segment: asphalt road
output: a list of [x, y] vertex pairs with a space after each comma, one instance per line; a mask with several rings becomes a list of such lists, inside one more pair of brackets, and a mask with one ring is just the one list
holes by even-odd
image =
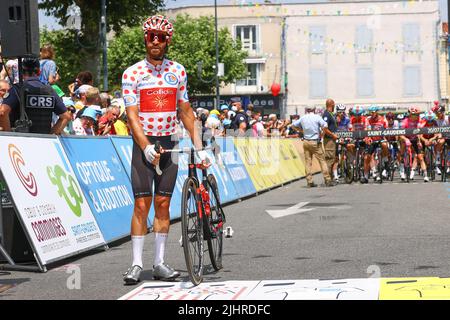
[[[217, 273], [207, 271], [204, 281], [247, 280], [321, 279], [367, 278], [373, 270], [379, 270], [381, 277], [438, 276], [450, 278], [450, 185], [437, 182], [425, 184], [419, 176], [415, 182], [408, 184], [397, 181], [393, 183], [340, 185], [333, 188], [306, 189], [304, 179], [226, 206], [227, 224], [234, 229], [233, 238], [224, 240], [224, 269]], [[0, 271], [0, 299], [116, 299], [131, 291], [136, 286], [123, 286], [122, 276], [131, 261], [131, 241], [125, 241], [105, 251], [100, 250], [53, 265], [47, 273], [9, 272]], [[176, 221], [172, 226], [168, 242], [166, 261], [182, 273], [181, 281], [188, 281], [182, 249], [179, 244], [181, 223]], [[146, 235], [143, 281], [152, 281], [151, 267], [153, 259], [154, 234]], [[281, 210], [295, 205], [304, 201], [303, 212], [274, 219], [266, 210]], [[81, 288], [76, 288], [78, 283], [73, 281], [73, 270], [79, 270]], [[316, 182], [321, 183], [321, 177], [315, 176]]]

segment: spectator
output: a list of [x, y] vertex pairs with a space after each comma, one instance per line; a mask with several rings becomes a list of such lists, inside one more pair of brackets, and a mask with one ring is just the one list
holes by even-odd
[[[101, 108], [99, 104], [101, 103], [100, 94], [99, 89], [94, 87], [88, 87], [84, 95], [84, 98], [85, 102], [83, 108], [77, 113], [77, 117], [80, 117], [83, 112], [85, 108], [90, 108], [95, 110], [100, 113], [101, 113]], [[80, 90], [84, 87], [83, 86], [78, 89]]]
[[273, 136], [279, 136], [281, 127], [283, 123], [282, 121], [278, 120], [277, 115], [275, 114], [270, 114], [268, 118], [268, 121], [266, 125], [267, 135], [268, 137]]
[[3, 98], [9, 90], [10, 89], [10, 85], [8, 81], [6, 80], [0, 80], [0, 105], [2, 104]]
[[55, 54], [52, 45], [47, 44], [40, 48], [40, 68], [41, 72], [39, 78], [42, 83], [47, 84], [53, 85], [60, 79], [59, 76], [57, 67], [54, 61]]
[[68, 87], [70, 95], [73, 99], [75, 98], [75, 94], [78, 89], [83, 85], [86, 85], [93, 86], [93, 76], [91, 72], [87, 71], [83, 71], [78, 74], [76, 79], [75, 79], [74, 83], [70, 84]]
[[324, 159], [324, 151], [323, 146], [320, 142], [321, 133], [319, 129], [327, 130], [327, 124], [319, 115], [315, 114], [314, 115], [315, 107], [305, 107], [306, 114], [292, 124], [301, 134], [302, 132], [304, 138], [303, 143], [304, 155], [305, 153], [307, 187], [318, 187], [313, 181], [312, 170], [312, 161], [314, 156], [318, 159], [325, 182], [326, 187], [336, 185], [331, 179], [328, 168]]
[[97, 120], [98, 113], [93, 109], [89, 108], [86, 108], [79, 118], [76, 118], [73, 122], [71, 134], [74, 135], [90, 136], [94, 136], [95, 135], [95, 131], [94, 127]]
[[101, 102], [100, 105], [102, 109], [106, 109], [106, 108], [110, 107], [111, 103], [111, 98], [107, 92], [103, 92], [100, 94], [100, 98]]
[[251, 119], [254, 111], [254, 107], [253, 104], [249, 104], [247, 105], [247, 109], [246, 113], [249, 119]]
[[234, 107], [237, 111], [236, 110], [236, 115], [232, 123], [232, 129], [238, 132], [236, 132], [237, 136], [245, 136], [247, 129], [249, 129], [250, 128], [249, 123], [249, 119], [245, 111], [243, 110], [240, 98], [232, 98], [235, 100], [232, 103], [232, 110]]
[[130, 135], [130, 131], [127, 125], [127, 116], [125, 110], [125, 106], [124, 102], [122, 98], [116, 98], [111, 101], [111, 105], [114, 106], [118, 106], [120, 110], [119, 117], [115, 123], [114, 124], [114, 128], [116, 132], [116, 135], [125, 136]]
[[70, 112], [71, 116], [71, 120], [69, 121], [64, 129], [64, 134], [68, 134], [67, 135], [71, 134], [72, 131], [73, 133], [73, 122], [75, 119], [76, 113], [76, 109], [75, 109], [73, 100], [67, 97], [62, 97], [63, 101], [67, 109]]
[[255, 137], [264, 137], [264, 135], [265, 129], [264, 131], [264, 126], [261, 121], [261, 113], [258, 111], [254, 111], [252, 114], [252, 119], [250, 122], [250, 123], [252, 130], [252, 136]]
[[223, 134], [223, 127], [221, 121], [219, 120], [219, 116], [220, 114], [218, 110], [212, 110], [209, 114], [209, 116], [206, 121], [205, 126], [206, 128], [211, 130], [211, 135], [214, 136], [218, 136]]
[[74, 94], [72, 99], [75, 101], [76, 101], [75, 106], [76, 109], [79, 110], [83, 109], [87, 102], [86, 101], [86, 94], [88, 89], [93, 88], [92, 86], [88, 85], [82, 85], [77, 89], [75, 94]]
[[336, 152], [336, 141], [338, 138], [336, 134], [337, 130], [337, 122], [334, 113], [335, 106], [335, 102], [331, 99], [326, 99], [326, 109], [323, 114], [323, 118], [327, 125], [328, 130], [326, 131], [323, 139], [323, 143], [325, 152], [325, 160], [327, 164], [330, 175], [334, 177], [335, 181], [339, 181], [337, 174], [337, 166], [333, 173], [333, 166], [337, 165]]
[[[3, 127], [5, 131], [11, 131], [15, 125], [15, 131], [27, 131], [31, 133], [52, 134], [60, 135], [70, 119], [70, 114], [63, 102], [50, 85], [45, 85], [39, 81], [40, 66], [38, 58], [23, 58], [23, 69], [24, 81], [22, 85], [24, 94], [23, 101], [26, 106], [26, 112], [31, 125], [20, 123], [16, 126], [17, 122], [21, 117], [21, 109], [19, 93], [21, 91], [18, 85], [14, 85], [3, 98], [3, 103], [0, 107], [0, 115]], [[52, 127], [52, 111], [58, 115], [58, 121]], [[45, 95], [45, 99], [38, 98]]]
[[120, 107], [115, 105], [107, 108], [105, 114], [99, 118], [98, 123], [97, 135], [116, 135], [116, 133], [114, 125], [115, 123], [119, 117], [120, 113]]
[[2, 69], [0, 73], [0, 79], [3, 80], [7, 80], [10, 85], [14, 84], [19, 83], [18, 59], [14, 59], [12, 60], [8, 60]]

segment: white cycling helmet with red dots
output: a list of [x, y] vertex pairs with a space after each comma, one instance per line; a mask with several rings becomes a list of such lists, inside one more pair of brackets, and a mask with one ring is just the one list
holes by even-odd
[[169, 43], [171, 39], [173, 34], [173, 25], [165, 16], [161, 15], [155, 15], [148, 18], [147, 19], [144, 23], [142, 29], [143, 27], [144, 34], [145, 36], [148, 32], [155, 31], [161, 31], [166, 33], [168, 37], [168, 41]]

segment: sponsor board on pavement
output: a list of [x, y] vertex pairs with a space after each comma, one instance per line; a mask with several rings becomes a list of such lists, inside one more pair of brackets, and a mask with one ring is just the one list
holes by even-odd
[[147, 282], [120, 298], [120, 300], [391, 300], [450, 300], [450, 278], [424, 277], [422, 278], [366, 278], [358, 279], [314, 280], [279, 280], [245, 281], [205, 282], [196, 287], [189, 282], [168, 283], [164, 282]]
[[77, 253], [106, 244], [105, 240], [84, 196], [75, 174], [64, 152], [60, 141], [56, 138], [46, 138], [11, 136], [0, 136], [0, 167], [8, 187], [16, 209], [37, 256], [43, 265]]
[[202, 283], [198, 286], [194, 286], [189, 282], [177, 282], [173, 283], [167, 282], [148, 282], [144, 283], [129, 293], [118, 299], [121, 300], [239, 300], [248, 295], [251, 290], [255, 288], [259, 281], [223, 281], [225, 282]]

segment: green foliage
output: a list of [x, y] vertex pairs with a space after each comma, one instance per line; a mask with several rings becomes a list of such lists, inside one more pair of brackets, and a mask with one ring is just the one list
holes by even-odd
[[[106, 0], [107, 10], [107, 25], [108, 31], [113, 30], [117, 33], [121, 32], [123, 28], [142, 24], [145, 18], [153, 14], [164, 6], [164, 0]], [[94, 35], [97, 36], [101, 10], [101, 0], [41, 0], [39, 3], [39, 8], [44, 9], [47, 14], [54, 16], [59, 20], [61, 24], [65, 25], [68, 18], [68, 9], [74, 5], [79, 6], [82, 19], [82, 31], [86, 33], [86, 26], [91, 25], [96, 27], [97, 33]]]
[[141, 27], [134, 27], [123, 32], [108, 44], [108, 58], [109, 80], [109, 87], [116, 89], [120, 88], [122, 75], [125, 69], [136, 63], [144, 58], [146, 53], [145, 50], [143, 35]]
[[[197, 66], [198, 61], [203, 61], [202, 80], [209, 80], [214, 79], [215, 71], [215, 48], [214, 17], [201, 17], [197, 19], [192, 18], [187, 15], [179, 15], [174, 22], [174, 35], [168, 51], [168, 57], [182, 64], [185, 68], [189, 78], [188, 87], [190, 94], [213, 93], [215, 88], [215, 81], [204, 82], [198, 77]], [[110, 73], [110, 84], [111, 88], [120, 86], [121, 76], [125, 69], [145, 57], [145, 49], [142, 31], [139, 27], [125, 30], [109, 44], [108, 55], [108, 62]], [[233, 82], [237, 79], [245, 77], [247, 70], [243, 61], [247, 55], [246, 51], [241, 50], [241, 44], [233, 40], [227, 28], [221, 28], [219, 32], [219, 61], [225, 64], [225, 75], [219, 79], [225, 85]]]
[[59, 69], [59, 73], [62, 79], [57, 83], [66, 94], [68, 94], [67, 86], [73, 82], [79, 71], [82, 71], [81, 62], [82, 58], [79, 53], [80, 48], [77, 45], [75, 38], [75, 32], [70, 30], [66, 30], [50, 31], [46, 29], [41, 29], [40, 34], [40, 38], [41, 46], [48, 43], [53, 45], [55, 52], [55, 60], [56, 64]]
[[[100, 32], [101, 0], [41, 0], [39, 3], [39, 8], [44, 10], [47, 14], [55, 17], [61, 25], [65, 25], [69, 17], [71, 7], [76, 6], [79, 8], [81, 19], [81, 27], [82, 35], [79, 40], [83, 47], [80, 46], [76, 51], [84, 59], [80, 59], [81, 66], [80, 70], [89, 70], [96, 76], [101, 65], [100, 63], [101, 47], [98, 41]], [[143, 21], [149, 16], [157, 12], [164, 4], [164, 0], [106, 0], [107, 12], [107, 32], [113, 30], [116, 34], [120, 34], [123, 28], [133, 26], [142, 25]]]

